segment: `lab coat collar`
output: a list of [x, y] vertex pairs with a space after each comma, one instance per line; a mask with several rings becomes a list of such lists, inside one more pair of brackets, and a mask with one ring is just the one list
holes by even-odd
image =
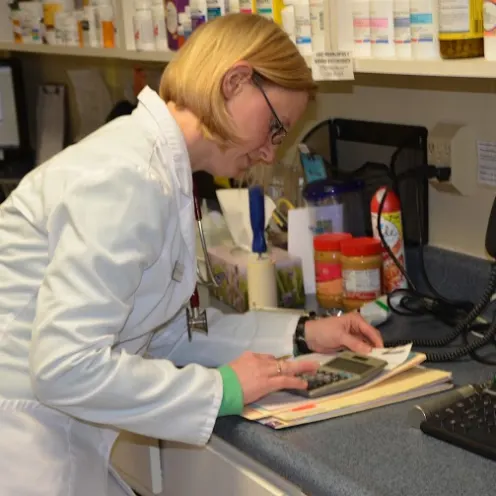
[[172, 155], [173, 162], [176, 176], [178, 180], [181, 193], [191, 198], [193, 193], [192, 174], [188, 151], [186, 145], [182, 132], [161, 97], [154, 91], [150, 87], [146, 86], [138, 95], [139, 102], [149, 113], [159, 127], [162, 133], [161, 137], [164, 144]]

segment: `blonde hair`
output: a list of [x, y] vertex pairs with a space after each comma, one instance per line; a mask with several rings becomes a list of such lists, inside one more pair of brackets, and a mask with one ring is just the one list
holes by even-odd
[[199, 119], [201, 130], [204, 136], [221, 144], [241, 142], [235, 134], [231, 118], [227, 112], [222, 87], [224, 75], [236, 62], [243, 61], [249, 63], [256, 72], [260, 74], [265, 82], [290, 90], [307, 92], [310, 98], [314, 97], [316, 86], [312, 78], [310, 69], [292, 41], [282, 29], [272, 21], [257, 15], [241, 14], [230, 14], [208, 22], [196, 29], [190, 38], [166, 68], [160, 82], [160, 96], [167, 102], [172, 101], [180, 108], [186, 108]]

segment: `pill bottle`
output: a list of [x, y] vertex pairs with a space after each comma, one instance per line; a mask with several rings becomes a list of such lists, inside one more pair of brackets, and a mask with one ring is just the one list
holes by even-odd
[[454, 59], [480, 57], [484, 56], [484, 47], [483, 4], [483, 0], [458, 0], [454, 3], [453, 0], [439, 0], [439, 40], [441, 57], [445, 59]]
[[164, 4], [163, 0], [152, 0], [151, 8], [153, 21], [155, 44], [157, 50], [168, 50], [167, 32], [166, 23], [166, 13]]
[[374, 238], [368, 237], [361, 237], [341, 242], [341, 260], [343, 279], [343, 306], [345, 310], [350, 311], [358, 309], [364, 304], [374, 300], [381, 296], [382, 286], [381, 280], [382, 264], [382, 247], [380, 241]]
[[116, 48], [116, 30], [115, 15], [112, 0], [94, 0], [97, 4], [97, 21], [99, 25], [101, 43], [104, 48]]
[[315, 236], [313, 240], [314, 252], [314, 260], [316, 280], [316, 295], [318, 303], [323, 309], [342, 308], [343, 289], [341, 261], [341, 242], [352, 238], [351, 234], [347, 233], [329, 233]]
[[135, 45], [136, 50], [141, 51], [151, 51], [155, 50], [154, 26], [151, 5], [151, 0], [135, 0], [135, 11], [133, 17], [133, 21]]

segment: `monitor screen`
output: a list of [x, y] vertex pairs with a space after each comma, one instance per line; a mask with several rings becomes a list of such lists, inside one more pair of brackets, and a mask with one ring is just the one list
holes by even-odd
[[12, 67], [0, 65], [0, 149], [16, 148], [20, 147], [20, 141], [18, 119], [15, 94], [14, 89], [14, 81]]

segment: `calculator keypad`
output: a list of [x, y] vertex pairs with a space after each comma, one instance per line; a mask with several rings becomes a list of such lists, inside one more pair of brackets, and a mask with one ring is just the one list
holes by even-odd
[[313, 390], [327, 385], [336, 383], [349, 378], [352, 375], [341, 372], [337, 373], [325, 370], [319, 369], [315, 375], [304, 374], [300, 377], [308, 382], [308, 386], [307, 390]]

